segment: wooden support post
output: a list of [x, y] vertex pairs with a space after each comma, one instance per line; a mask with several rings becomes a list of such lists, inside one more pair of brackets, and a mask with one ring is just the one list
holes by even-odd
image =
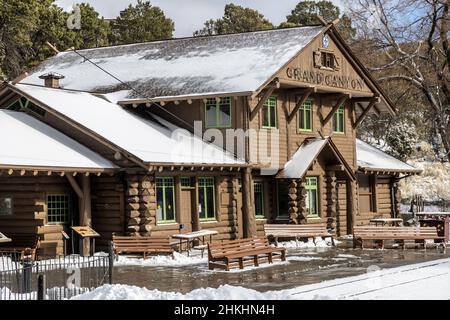
[[247, 168], [242, 171], [242, 186], [243, 204], [242, 208], [244, 233], [244, 238], [254, 237], [257, 235], [256, 226], [256, 219], [254, 209], [254, 204], [252, 192], [252, 187], [253, 181], [251, 172], [251, 168]]
[[[79, 202], [80, 204], [80, 226], [87, 226], [92, 227], [91, 206], [91, 194], [90, 177], [84, 175], [80, 176], [83, 195]], [[83, 253], [85, 256], [89, 256], [90, 250], [90, 239], [86, 238], [83, 242]]]
[[297, 188], [298, 184], [296, 180], [292, 179], [289, 184], [288, 195], [288, 211], [290, 219], [290, 222], [297, 224], [299, 223], [298, 218], [298, 190]]
[[350, 179], [349, 178], [346, 182], [346, 196], [347, 224], [347, 234], [352, 234], [353, 232], [353, 226], [354, 226], [356, 222], [355, 201], [356, 203], [355, 196], [355, 190], [356, 186], [355, 182]]
[[336, 221], [337, 215], [337, 203], [336, 184], [337, 184], [336, 180], [336, 176], [334, 171], [329, 171], [326, 173], [327, 183], [327, 221], [327, 227], [335, 232], [338, 232], [337, 227]]
[[192, 231], [199, 231], [200, 229], [200, 222], [199, 201], [199, 185], [198, 178], [196, 175], [194, 178], [194, 190], [192, 193], [191, 204], [192, 202], [192, 211], [191, 209], [192, 214], [191, 221], [192, 227]]
[[311, 89], [306, 89], [304, 92], [297, 101], [297, 102], [294, 108], [287, 118], [287, 122], [290, 123], [297, 113], [300, 108], [305, 102], [308, 98], [314, 91], [314, 88], [309, 88]]

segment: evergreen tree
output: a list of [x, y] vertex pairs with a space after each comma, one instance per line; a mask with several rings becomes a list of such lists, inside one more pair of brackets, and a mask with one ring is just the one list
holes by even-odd
[[164, 12], [158, 7], [151, 5], [151, 2], [139, 0], [136, 6], [129, 5], [125, 10], [121, 11], [119, 16], [112, 23], [112, 42], [115, 44], [125, 44], [172, 38], [174, 30], [174, 23], [171, 19], [166, 17]]
[[232, 4], [229, 4], [225, 6], [224, 16], [218, 20], [211, 19], [205, 22], [204, 27], [194, 33], [194, 36], [212, 35], [234, 33], [273, 29], [274, 27], [272, 23], [256, 10], [250, 8], [246, 8]]

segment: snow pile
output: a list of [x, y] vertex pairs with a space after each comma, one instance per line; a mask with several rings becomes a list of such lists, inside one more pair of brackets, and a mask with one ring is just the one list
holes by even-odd
[[408, 300], [415, 299], [427, 300], [450, 299], [450, 291], [448, 287], [450, 280], [450, 258], [426, 262], [389, 269], [381, 269], [374, 265], [368, 267], [367, 273], [357, 276], [342, 278], [285, 290], [261, 292], [238, 286], [223, 285], [217, 288], [205, 288], [197, 289], [185, 294], [177, 292], [165, 292], [126, 285], [104, 285], [91, 292], [74, 297], [73, 299], [84, 300], [158, 300], [168, 299], [181, 300], [185, 299], [194, 300], [214, 300], [218, 299], [225, 300], [282, 300], [297, 299], [301, 300], [312, 299], [384, 299], [393, 300], [404, 299]]
[[423, 170], [422, 174], [418, 176], [413, 176], [406, 179], [402, 179], [400, 183], [400, 191], [401, 189], [403, 199], [411, 200], [414, 195], [422, 195], [424, 201], [434, 202], [443, 201], [450, 201], [450, 163], [446, 163], [414, 160], [416, 161], [410, 161], [414, 166]]
[[[331, 247], [332, 245], [331, 238], [326, 238], [324, 239], [320, 237], [316, 237], [315, 239], [315, 243], [314, 243], [312, 238], [308, 239], [308, 241], [307, 242], [303, 241], [298, 241], [292, 240], [290, 241], [278, 242], [277, 247], [284, 248], [303, 248], [301, 249], [310, 248], [324, 248]], [[335, 243], [339, 243], [336, 241], [335, 239]]]
[[115, 266], [131, 266], [154, 267], [158, 266], [173, 267], [188, 266], [190, 265], [207, 264], [207, 256], [206, 252], [204, 258], [194, 255], [187, 256], [186, 254], [181, 254], [177, 252], [174, 252], [174, 256], [168, 255], [161, 255], [151, 256], [145, 259], [137, 257], [135, 257], [120, 255], [117, 260], [113, 261]]

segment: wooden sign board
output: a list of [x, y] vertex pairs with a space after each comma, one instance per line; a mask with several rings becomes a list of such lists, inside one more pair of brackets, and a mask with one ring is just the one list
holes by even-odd
[[84, 238], [96, 237], [100, 237], [100, 234], [99, 234], [89, 226], [74, 226], [72, 227], [71, 227], [78, 235]]

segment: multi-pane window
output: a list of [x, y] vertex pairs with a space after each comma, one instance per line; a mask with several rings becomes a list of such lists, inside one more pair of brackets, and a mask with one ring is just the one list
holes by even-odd
[[215, 220], [215, 181], [213, 177], [201, 177], [198, 182], [199, 186], [199, 200], [200, 210], [201, 210], [199, 215], [201, 220]]
[[210, 98], [206, 100], [205, 107], [205, 126], [208, 128], [224, 128], [231, 127], [232, 116], [231, 113], [231, 97], [225, 97], [218, 99], [214, 98]]
[[265, 218], [264, 201], [264, 190], [263, 183], [261, 182], [255, 182], [254, 185], [254, 198], [255, 212], [256, 218]]
[[308, 100], [303, 103], [299, 110], [299, 127], [300, 131], [312, 131], [312, 100]]
[[333, 118], [333, 132], [338, 133], [344, 133], [345, 131], [345, 112], [344, 105], [341, 105], [336, 112]]
[[66, 194], [48, 194], [47, 197], [47, 218], [48, 224], [68, 224], [70, 220], [71, 208], [70, 195]]
[[10, 197], [4, 197], [0, 196], [0, 216], [12, 215], [12, 198]]
[[335, 57], [333, 53], [326, 52], [322, 52], [321, 55], [321, 65], [324, 67], [332, 69], [335, 67], [335, 62], [334, 64], [335, 58]]
[[262, 127], [265, 128], [277, 128], [277, 97], [275, 96], [270, 96], [264, 104], [262, 110], [263, 120]]
[[181, 187], [184, 188], [188, 188], [192, 187], [191, 182], [191, 178], [189, 177], [181, 177]]
[[317, 177], [307, 177], [306, 180], [306, 199], [305, 199], [307, 214], [308, 217], [313, 217], [318, 216], [319, 213], [318, 208], [318, 181]]
[[157, 177], [156, 180], [157, 219], [157, 223], [166, 223], [175, 222], [175, 202], [174, 179], [171, 177]]

